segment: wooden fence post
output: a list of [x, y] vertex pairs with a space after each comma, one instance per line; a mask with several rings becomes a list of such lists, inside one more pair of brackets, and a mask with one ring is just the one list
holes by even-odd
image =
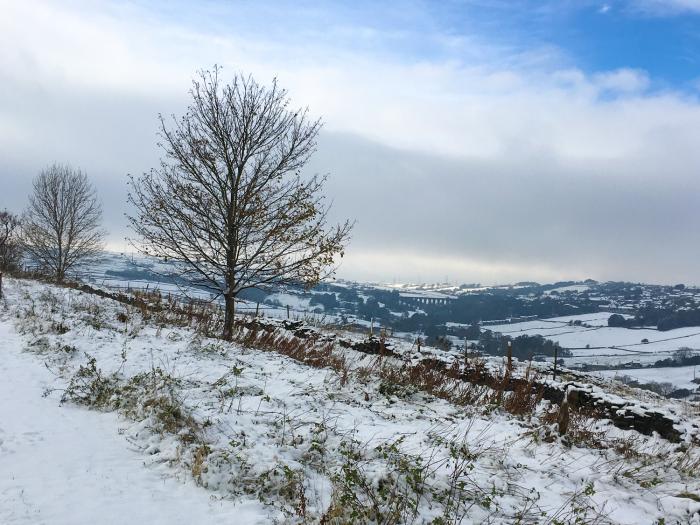
[[564, 394], [564, 398], [561, 404], [558, 416], [558, 430], [560, 435], [563, 436], [567, 434], [569, 424], [570, 420], [569, 408], [568, 395], [568, 387], [567, 390]]
[[2, 282], [3, 273], [0, 270], [0, 298], [2, 298], [3, 297]]
[[554, 350], [554, 362], [553, 375], [553, 379], [556, 380], [557, 368], [557, 357], [558, 351], [557, 353], [557, 348], [555, 345]]
[[290, 309], [289, 305], [286, 305], [287, 317], [288, 320], [290, 317]]
[[507, 370], [509, 374], [512, 372], [512, 341], [509, 340], [507, 345]]

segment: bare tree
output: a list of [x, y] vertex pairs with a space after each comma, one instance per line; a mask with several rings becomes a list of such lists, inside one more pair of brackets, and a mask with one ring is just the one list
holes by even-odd
[[20, 222], [19, 217], [6, 210], [0, 212], [0, 272], [7, 271], [13, 271], [18, 269], [21, 261], [21, 246], [19, 237], [20, 227]]
[[100, 227], [102, 211], [94, 188], [83, 172], [65, 165], [54, 164], [40, 173], [33, 181], [33, 193], [23, 219], [23, 242], [27, 255], [45, 271], [51, 274], [60, 282], [77, 263], [92, 259], [102, 251], [104, 234]]
[[296, 282], [311, 286], [333, 272], [335, 256], [342, 255], [352, 226], [348, 221], [331, 227], [327, 226], [328, 207], [324, 202], [322, 191], [325, 177], [300, 175], [300, 171], [316, 148], [316, 140], [321, 124], [319, 120], [310, 120], [306, 110], [291, 110], [286, 92], [274, 82], [267, 88], [250, 77], [235, 75], [231, 84], [225, 85], [219, 79], [220, 69], [216, 67], [211, 71], [202, 71], [190, 90], [192, 102], [184, 116], [168, 125], [160, 116], [160, 148], [165, 152], [159, 167], [137, 179], [131, 178], [129, 201], [137, 212], [128, 218], [139, 240], [133, 242], [140, 251], [179, 263], [185, 276], [225, 299], [224, 339], [231, 339], [236, 297], [243, 289]]
[[695, 351], [691, 348], [686, 346], [687, 347], [682, 347], [676, 350], [673, 355], [674, 360], [682, 363], [683, 362], [687, 361], [695, 355]]

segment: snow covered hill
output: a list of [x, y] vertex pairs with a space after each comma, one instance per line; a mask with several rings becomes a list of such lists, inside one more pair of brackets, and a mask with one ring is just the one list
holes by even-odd
[[[510, 392], [447, 377], [438, 367], [417, 377], [412, 362], [420, 356], [438, 359], [440, 354], [396, 345], [391, 355], [372, 355], [339, 344], [337, 338], [301, 339], [282, 331], [264, 334], [242, 326], [231, 344], [211, 337], [217, 321], [209, 312], [128, 305], [79, 291], [30, 281], [6, 279], [0, 313], [0, 523], [497, 523], [700, 523], [700, 452], [697, 447], [698, 406], [668, 401], [605, 380], [590, 378], [610, 398], [640, 399], [672, 418], [680, 438], [671, 442], [657, 435], [619, 429], [589, 406], [570, 413], [569, 429], [563, 438], [557, 430], [558, 408], [532, 389]], [[533, 379], [544, 373], [517, 363], [512, 374]], [[501, 360], [478, 362], [481, 368], [503, 373]]]

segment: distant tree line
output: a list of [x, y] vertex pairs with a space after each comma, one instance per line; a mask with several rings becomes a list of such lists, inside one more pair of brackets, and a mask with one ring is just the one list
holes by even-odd
[[[507, 292], [467, 294], [460, 295], [446, 304], [409, 306], [401, 301], [397, 291], [388, 292], [379, 290], [361, 304], [357, 303], [357, 315], [367, 320], [371, 317], [380, 319], [397, 330], [410, 332], [419, 331], [431, 326], [444, 326], [448, 322], [469, 325], [486, 320], [506, 319], [515, 316], [535, 316], [543, 318], [586, 313], [597, 311], [597, 304], [585, 301], [574, 305], [560, 298], [546, 296], [527, 300]], [[450, 332], [445, 327], [442, 335], [446, 335]], [[402, 313], [406, 315], [396, 316], [390, 312]], [[418, 306], [423, 312], [413, 313]], [[461, 335], [453, 329], [452, 335]]]
[[509, 336], [488, 330], [484, 330], [479, 339], [477, 347], [482, 352], [490, 355], [503, 356], [507, 355], [508, 349], [508, 342], [511, 342], [512, 356], [522, 360], [528, 360], [538, 355], [553, 357], [556, 349], [558, 357], [571, 357], [572, 353], [569, 350], [561, 348], [557, 343], [540, 335], [523, 335], [512, 338]]
[[[311, 305], [321, 311], [343, 315], [354, 315], [366, 321], [372, 320], [400, 332], [423, 333], [427, 344], [449, 336], [464, 339], [475, 340], [479, 338], [479, 323], [484, 320], [505, 319], [515, 316], [525, 316], [550, 317], [594, 312], [598, 310], [597, 303], [584, 299], [572, 305], [570, 299], [555, 296], [527, 297], [529, 292], [519, 288], [516, 296], [513, 290], [503, 289], [490, 290], [484, 293], [461, 294], [446, 304], [411, 304], [405, 301], [398, 290], [367, 289], [336, 285], [331, 283], [320, 283], [309, 296]], [[536, 285], [538, 291], [547, 287]], [[304, 293], [299, 288], [298, 293]]]
[[691, 349], [687, 347], [682, 347], [674, 352], [672, 356], [643, 364], [639, 362], [625, 362], [617, 364], [612, 364], [600, 365], [588, 363], [580, 363], [577, 367], [584, 371], [605, 370], [624, 370], [662, 368], [668, 368], [700, 365], [700, 355], [698, 350]]
[[608, 319], [608, 326], [613, 327], [622, 327], [629, 328], [654, 326], [661, 331], [667, 331], [677, 328], [693, 326], [700, 326], [700, 309], [696, 308], [675, 310], [668, 308], [662, 308], [651, 306], [646, 306], [639, 309], [634, 317], [626, 318], [619, 314], [613, 314]]
[[658, 382], [654, 381], [642, 382], [632, 377], [625, 375], [620, 375], [616, 379], [629, 386], [653, 392], [664, 397], [672, 399], [683, 399], [691, 396], [694, 392], [693, 390], [685, 388], [677, 388], [673, 383], [667, 382]]

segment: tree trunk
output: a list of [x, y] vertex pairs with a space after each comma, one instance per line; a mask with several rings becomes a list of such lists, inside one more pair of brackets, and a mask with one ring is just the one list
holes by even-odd
[[232, 339], [233, 331], [235, 308], [235, 296], [233, 295], [227, 294], [224, 296], [225, 300], [225, 315], [224, 322], [223, 335], [222, 336], [224, 340], [229, 341]]

